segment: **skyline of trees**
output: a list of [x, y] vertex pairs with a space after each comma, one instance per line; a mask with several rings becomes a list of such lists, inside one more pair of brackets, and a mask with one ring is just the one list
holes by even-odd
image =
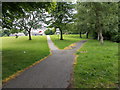
[[[2, 15], [3, 23], [2, 21], [3, 28], [7, 28], [12, 31], [12, 30], [16, 30], [15, 26], [17, 27], [20, 26], [21, 30], [17, 30], [19, 31], [23, 30], [21, 31], [27, 30], [29, 34], [29, 40], [31, 40], [30, 31], [31, 31], [30, 28], [37, 28], [38, 25], [39, 27], [39, 22], [42, 21], [48, 25], [49, 25], [49, 27], [59, 28], [60, 32], [61, 32], [60, 36], [60, 40], [64, 40], [63, 37], [63, 33], [68, 32], [75, 33], [79, 33], [80, 35], [80, 38], [82, 38], [82, 36], [81, 34], [86, 34], [86, 38], [88, 38], [88, 36], [93, 36], [93, 38], [98, 39], [102, 45], [104, 40], [109, 40], [119, 42], [120, 40], [118, 30], [118, 3], [116, 2], [81, 2], [76, 3], [60, 2], [39, 2], [33, 3], [35, 2], [30, 3], [24, 2], [25, 3], [16, 2], [10, 3], [4, 2], [3, 5]], [[43, 15], [43, 9], [45, 10], [44, 13], [46, 12], [49, 14]], [[45, 21], [49, 16], [50, 20]], [[25, 26], [25, 21], [28, 21]], [[34, 18], [33, 20], [33, 16], [37, 16]], [[17, 21], [16, 24], [17, 25], [15, 25], [15, 21]], [[40, 12], [41, 14], [43, 16], [40, 16]], [[17, 22], [21, 20], [22, 22]], [[27, 16], [26, 13], [29, 13]], [[44, 19], [41, 18], [44, 16]], [[28, 20], [26, 19], [27, 17], [28, 19]], [[31, 21], [30, 19], [31, 16]], [[14, 25], [13, 23], [14, 21]]]

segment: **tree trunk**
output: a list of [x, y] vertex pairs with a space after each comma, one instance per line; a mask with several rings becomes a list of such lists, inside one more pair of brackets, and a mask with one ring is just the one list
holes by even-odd
[[98, 31], [97, 41], [98, 40], [100, 40], [100, 35]]
[[82, 38], [81, 31], [80, 31], [79, 35], [80, 33], [80, 38]]
[[99, 39], [101, 44], [103, 44], [103, 39], [102, 30], [102, 26], [100, 22], [101, 13], [99, 12], [100, 8], [98, 7], [97, 6], [94, 2], [95, 9], [96, 19], [96, 23], [98, 35], [98, 39]]
[[31, 30], [28, 31], [29, 39], [30, 40], [32, 40], [31, 35]]
[[86, 33], [86, 38], [88, 38], [89, 32]]
[[99, 34], [100, 36], [100, 43], [103, 44], [103, 38], [102, 31], [101, 29]]
[[61, 28], [60, 31], [60, 40], [63, 40], [63, 36]]

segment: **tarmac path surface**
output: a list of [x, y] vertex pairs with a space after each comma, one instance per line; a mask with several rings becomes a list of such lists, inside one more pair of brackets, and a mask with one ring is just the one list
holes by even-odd
[[84, 40], [85, 41], [81, 41], [77, 43], [76, 42], [76, 46], [73, 46], [72, 49], [64, 50], [60, 50], [56, 47], [52, 41], [51, 42], [50, 36], [47, 36], [48, 44], [51, 50], [52, 54], [52, 55], [49, 56], [43, 61], [30, 68], [23, 72], [18, 76], [15, 78], [11, 80], [4, 84], [3, 88], [67, 88], [70, 82], [70, 77], [71, 77], [70, 73], [71, 74], [73, 70], [73, 65], [75, 57], [74, 53], [75, 53], [77, 49], [79, 49], [84, 42], [87, 42]]

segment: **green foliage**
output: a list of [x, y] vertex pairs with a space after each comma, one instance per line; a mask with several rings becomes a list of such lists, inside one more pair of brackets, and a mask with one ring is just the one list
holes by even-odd
[[1, 32], [2, 36], [6, 36], [7, 35], [8, 37], [11, 33], [10, 34], [10, 30], [2, 30], [2, 34]]
[[53, 35], [54, 33], [55, 35], [56, 30], [54, 27], [52, 30]]
[[68, 34], [79, 34], [79, 31], [77, 29], [76, 22], [74, 23], [70, 23], [66, 24], [65, 29]]
[[28, 32], [27, 31], [23, 31], [23, 32], [25, 35], [26, 37], [28, 34]]
[[55, 29], [49, 30], [51, 29], [49, 29], [45, 31], [45, 34], [48, 35], [53, 35], [55, 33]]
[[[31, 29], [32, 28], [40, 28], [37, 26], [40, 26], [39, 23], [41, 21], [47, 20], [43, 17], [47, 16], [45, 14], [45, 12], [49, 11], [47, 12], [53, 12], [51, 11], [55, 9], [55, 3], [53, 2], [3, 2], [2, 5], [3, 6], [2, 8], [2, 12], [3, 18], [2, 16], [3, 21], [2, 26], [3, 28], [7, 28], [11, 30], [17, 30], [17, 28], [20, 28], [21, 30], [25, 30], [29, 32], [29, 41], [31, 37], [30, 35]], [[18, 32], [16, 31], [11, 31], [14, 32]]]
[[1, 36], [9, 36], [11, 34], [18, 33], [22, 31], [23, 30], [18, 29], [14, 29], [14, 28], [10, 30], [8, 29], [3, 29], [1, 33]]
[[113, 36], [111, 40], [115, 42], [116, 42], [120, 43], [120, 34], [116, 34], [118, 35]]
[[[106, 1], [106, 3], [98, 2], [84, 2], [80, 3], [77, 3], [77, 7], [76, 8], [78, 12], [75, 16], [76, 18], [76, 23], [78, 24], [75, 24], [77, 28], [77, 30], [83, 33], [86, 32], [92, 33], [96, 33], [97, 37], [94, 37], [94, 34], [93, 37], [96, 38], [99, 36], [101, 39], [103, 35], [104, 39], [106, 39], [111, 40], [112, 36], [117, 34], [116, 32], [118, 29], [118, 3], [112, 2], [107, 3]], [[101, 36], [100, 34], [101, 32]]]
[[[3, 79], [4, 79], [9, 76], [17, 72], [18, 71], [23, 69], [31, 65], [37, 61], [45, 57], [50, 54], [46, 38], [45, 36], [37, 36], [39, 37], [35, 36], [36, 37], [32, 36], [35, 38], [31, 41], [27, 40], [27, 37], [23, 36], [25, 37], [20, 37], [16, 39], [15, 37], [1, 37], [2, 39], [2, 43], [0, 41], [0, 46], [2, 45], [2, 48], [1, 47], [0, 49], [2, 49], [2, 67], [3, 70], [2, 75]], [[38, 47], [35, 46], [40, 46]]]
[[11, 32], [12, 34], [21, 32], [21, 30], [19, 29], [14, 29], [14, 28], [10, 30], [10, 34]]
[[[105, 2], [107, 3], [99, 2], [85, 2], [74, 4], [70, 2], [69, 3], [67, 2], [3, 2], [2, 8], [3, 18], [2, 16], [3, 22], [3, 28], [7, 28], [11, 30], [17, 30], [18, 26], [21, 30], [25, 30], [29, 31], [31, 27], [36, 29], [40, 27], [39, 22], [42, 21], [48, 25], [50, 25], [50, 27], [59, 28], [61, 33], [61, 40], [63, 40], [62, 35], [64, 33], [81, 33], [87, 33], [86, 36], [89, 34], [96, 33], [95, 37], [93, 36], [93, 37], [97, 39], [97, 37], [99, 37], [101, 41], [101, 39], [109, 40], [113, 40], [113, 36], [115, 36], [118, 34], [116, 33], [118, 30], [118, 3], [114, 2]], [[73, 13], [75, 9], [77, 10], [77, 14], [73, 14]], [[45, 19], [49, 17], [51, 17], [51, 19], [47, 21], [47, 20]], [[23, 22], [27, 20], [29, 22], [27, 23]], [[44, 13], [47, 12], [49, 13], [49, 15]], [[34, 17], [35, 15], [35, 18], [30, 18], [33, 17]]]
[[49, 29], [45, 31], [45, 34], [48, 35], [52, 35], [52, 33], [53, 35], [52, 30], [49, 30]]
[[108, 41], [105, 41], [103, 45], [101, 46], [98, 42], [97, 40], [89, 40], [89, 41], [85, 43], [81, 49], [77, 52], [77, 55], [79, 55], [77, 59], [77, 64], [75, 65], [74, 72], [74, 88], [117, 88], [118, 80], [118, 45], [119, 44]]
[[72, 22], [73, 14], [74, 13], [71, 13], [74, 7], [72, 6], [75, 6], [71, 3], [63, 2], [58, 2], [57, 1], [55, 10], [51, 13], [53, 17], [53, 21], [51, 25], [51, 27], [59, 28], [60, 32], [61, 32], [61, 36], [60, 40], [63, 40], [62, 33], [64, 32], [62, 31], [66, 29], [65, 28], [66, 24]]

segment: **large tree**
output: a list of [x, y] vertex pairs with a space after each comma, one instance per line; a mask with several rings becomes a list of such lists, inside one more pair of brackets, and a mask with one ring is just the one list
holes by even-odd
[[[54, 10], [54, 2], [4, 2], [3, 1], [2, 10], [3, 8], [2, 13], [3, 18], [2, 16], [3, 21], [2, 24], [3, 24], [3, 28], [6, 28], [12, 30], [14, 29], [12, 28], [17, 26], [17, 28], [18, 26], [20, 24], [14, 22], [16, 22], [17, 19], [19, 21], [21, 18], [26, 20], [28, 22], [23, 21], [23, 24], [27, 23], [25, 24], [27, 25], [23, 27], [28, 27], [26, 28], [28, 29], [24, 28], [24, 29], [28, 31], [29, 35], [29, 40], [31, 40], [30, 32], [32, 27], [34, 26], [32, 25], [36, 26], [34, 25], [38, 23], [35, 23], [38, 21], [33, 18], [35, 15], [36, 17], [37, 12], [36, 14], [35, 11], [39, 12], [43, 10], [43, 9], [48, 12], [52, 11], [53, 8]], [[38, 15], [36, 18], [39, 17]], [[35, 13], [30, 13], [33, 12]], [[39, 21], [40, 19], [37, 20]], [[29, 30], [28, 28], [29, 26]], [[38, 10], [40, 11], [37, 11]], [[18, 25], [16, 25], [17, 24], [18, 24]]]
[[45, 15], [45, 10], [43, 9], [40, 10], [39, 8], [38, 10], [32, 11], [28, 13], [29, 12], [25, 12], [26, 15], [23, 17], [19, 19], [17, 23], [18, 23], [17, 27], [18, 27], [22, 30], [26, 31], [27, 32], [29, 36], [29, 40], [32, 40], [31, 35], [31, 30], [34, 29], [40, 28], [42, 26], [41, 23], [41, 22], [45, 20], [46, 16]]
[[[118, 16], [117, 10], [118, 8], [118, 4], [116, 3], [110, 3], [94, 2], [86, 2], [82, 3], [78, 3], [77, 7], [78, 15], [77, 17], [78, 21], [78, 26], [79, 26], [81, 30], [79, 31], [86, 31], [88, 33], [90, 32], [97, 33], [98, 40], [100, 40], [100, 43], [103, 44], [103, 40], [106, 39], [103, 37], [107, 37], [105, 35], [105, 33], [112, 32], [110, 31], [116, 32], [117, 28], [118, 30], [117, 24], [118, 26], [118, 20], [117, 22]], [[80, 27], [84, 26], [83, 27], [83, 28]], [[87, 29], [84, 29], [85, 28]]]
[[67, 25], [65, 24], [72, 22], [72, 20], [73, 12], [72, 14], [73, 8], [74, 8], [72, 3], [62, 2], [58, 2], [57, 1], [55, 10], [51, 13], [53, 18], [53, 23], [50, 25], [56, 28], [59, 28], [60, 32], [60, 40], [63, 40], [63, 30], [66, 28], [63, 28]]

